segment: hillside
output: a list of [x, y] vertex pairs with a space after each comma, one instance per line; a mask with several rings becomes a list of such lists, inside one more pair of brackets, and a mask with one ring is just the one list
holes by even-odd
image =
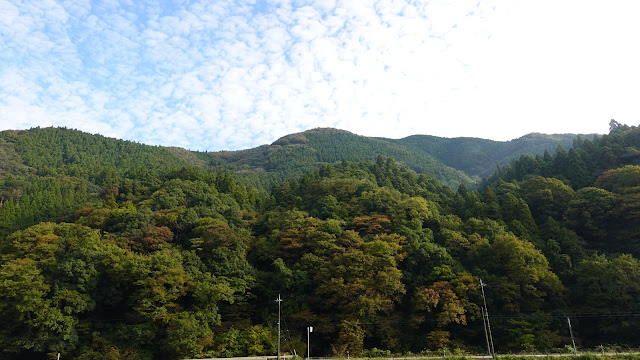
[[342, 161], [375, 161], [378, 156], [390, 157], [419, 174], [425, 173], [454, 188], [461, 184], [473, 187], [480, 178], [491, 175], [498, 164], [503, 165], [508, 163], [511, 158], [526, 154], [542, 154], [545, 150], [554, 151], [560, 145], [566, 148], [570, 147], [576, 135], [552, 135], [532, 134], [507, 142], [468, 138], [449, 139], [423, 135], [417, 135], [398, 140], [359, 136], [346, 131], [333, 129], [314, 129], [300, 133], [288, 135], [268, 145], [246, 150], [208, 153], [213, 157], [224, 161], [248, 177], [264, 178], [270, 175], [279, 181], [315, 169], [322, 163], [334, 163]]
[[[565, 148], [570, 147], [576, 135], [550, 135], [532, 134], [507, 142], [470, 138], [459, 138], [449, 139], [417, 134], [400, 140], [366, 137], [335, 129], [315, 129], [282, 137], [271, 144], [244, 150], [201, 153], [174, 147], [152, 146], [59, 128], [36, 128], [22, 131], [7, 131], [0, 133], [0, 159], [5, 159], [0, 166], [0, 174], [8, 172], [9, 167], [15, 174], [24, 174], [32, 170], [42, 174], [61, 174], [77, 176], [98, 184], [107, 176], [120, 176], [144, 167], [147, 171], [184, 166], [230, 170], [238, 174], [244, 183], [267, 189], [274, 184], [319, 168], [320, 164], [331, 164], [343, 161], [376, 161], [378, 156], [393, 159], [419, 174], [425, 173], [454, 188], [461, 184], [472, 187], [495, 170], [496, 164], [505, 165], [514, 157], [524, 154], [541, 154], [546, 150], [553, 152], [559, 144]], [[107, 168], [110, 174], [99, 172]]]
[[[504, 142], [475, 138], [444, 138], [426, 135], [416, 135], [396, 140], [390, 139], [385, 140], [405, 146], [414, 151], [423, 152], [432, 156], [446, 165], [461, 171], [472, 177], [484, 178], [492, 174], [496, 169], [496, 165], [502, 166], [506, 165], [514, 158], [524, 155], [544, 154], [545, 150], [553, 153], [559, 145], [566, 149], [572, 148], [576, 134], [556, 134], [550, 135], [533, 133], [513, 140]], [[582, 137], [592, 138], [594, 135], [587, 135]]]
[[391, 157], [418, 173], [427, 173], [435, 177], [444, 183], [456, 187], [460, 184], [470, 185], [476, 182], [462, 172], [447, 166], [425, 153], [418, 153], [410, 150], [403, 146], [394, 144], [387, 141], [356, 135], [346, 131], [333, 129], [315, 129], [300, 133], [288, 135], [277, 140], [270, 145], [266, 145], [246, 150], [217, 152], [209, 153], [210, 156], [224, 160], [250, 177], [266, 173], [280, 181], [293, 176], [299, 176], [306, 172], [316, 169], [323, 163], [334, 163], [342, 161], [362, 161], [366, 160], [375, 161], [378, 156]]
[[0, 155], [7, 159], [4, 165], [0, 165], [0, 172], [10, 164], [17, 165], [10, 167], [15, 171], [23, 172], [27, 169], [31, 169], [40, 175], [55, 175], [64, 174], [78, 177], [99, 183], [98, 177], [111, 176], [122, 176], [127, 173], [142, 168], [150, 171], [156, 169], [189, 165], [204, 164], [203, 160], [198, 160], [196, 154], [185, 150], [147, 145], [90, 134], [71, 129], [50, 127], [16, 131], [6, 131], [0, 132]]
[[[278, 307], [274, 300], [281, 295], [285, 353], [303, 353], [307, 325], [315, 327], [310, 346], [317, 356], [389, 357], [393, 354], [438, 354], [445, 347], [456, 352], [485, 352], [482, 313], [490, 312], [495, 350], [499, 353], [564, 351], [572, 339], [566, 324], [570, 317], [575, 338], [581, 348], [640, 347], [640, 259], [640, 128], [612, 123], [610, 134], [588, 140], [577, 139], [573, 149], [519, 157], [486, 179], [478, 190], [452, 189], [427, 174], [418, 174], [391, 158], [377, 157], [375, 161], [348, 161], [335, 158], [310, 171], [275, 184], [269, 193], [242, 183], [240, 175], [203, 164], [215, 163], [234, 168], [230, 159], [109, 139], [65, 129], [42, 129], [0, 133], [0, 295], [0, 357], [8, 359], [41, 359], [60, 352], [63, 358], [92, 359], [98, 358], [167, 359], [274, 355], [276, 350]], [[324, 160], [343, 152], [353, 135], [328, 136], [324, 130], [282, 138], [275, 147], [321, 152], [310, 145], [337, 139], [337, 144], [325, 146]], [[354, 149], [359, 151], [373, 143], [365, 138]], [[479, 280], [484, 282], [485, 306]]]

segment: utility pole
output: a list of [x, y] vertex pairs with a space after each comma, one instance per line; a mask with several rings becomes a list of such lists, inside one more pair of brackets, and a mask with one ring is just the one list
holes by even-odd
[[483, 323], [484, 330], [486, 342], [487, 349], [490, 356], [491, 356], [491, 349], [490, 347], [488, 334], [486, 321], [484, 309], [484, 306], [481, 306], [481, 311]]
[[573, 335], [572, 330], [571, 321], [570, 323], [570, 319], [567, 315], [567, 319], [569, 328], [572, 341], [574, 351], [574, 355], [577, 356], [577, 351], [576, 346]]
[[278, 303], [278, 337], [277, 356], [277, 360], [280, 360], [281, 346], [281, 304], [282, 300], [280, 294], [279, 294], [278, 299], [274, 300]]
[[481, 278], [480, 280], [480, 285], [482, 293], [484, 308], [484, 315], [486, 318], [486, 322], [488, 330], [490, 349], [489, 347], [490, 356], [495, 357], [494, 343], [493, 342], [491, 330], [489, 317], [488, 313], [488, 309], [486, 303], [486, 299], [484, 291], [484, 287], [488, 285], [484, 283], [483, 282]]

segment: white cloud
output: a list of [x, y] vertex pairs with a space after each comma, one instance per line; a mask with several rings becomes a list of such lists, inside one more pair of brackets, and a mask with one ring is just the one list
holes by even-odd
[[634, 46], [640, 27], [634, 16], [640, 6], [631, 1], [498, 2], [494, 0], [424, 1], [395, 0], [363, 1], [338, 0], [241, 2], [227, 1], [174, 2], [170, 7], [134, 2], [44, 1], [28, 5], [0, 0], [0, 117], [0, 129], [51, 125], [68, 126], [149, 143], [205, 150], [244, 148], [271, 142], [281, 135], [314, 127], [335, 126], [364, 135], [400, 137], [418, 133], [446, 136], [474, 136], [508, 139], [530, 132], [606, 132], [609, 118], [634, 124], [640, 113], [635, 103], [640, 93], [640, 56]]

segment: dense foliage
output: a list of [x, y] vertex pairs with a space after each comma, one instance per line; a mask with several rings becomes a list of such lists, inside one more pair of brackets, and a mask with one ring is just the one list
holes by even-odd
[[314, 355], [417, 352], [447, 347], [482, 353], [485, 345], [480, 279], [488, 285], [484, 288], [497, 352], [560, 349], [571, 343], [567, 320], [570, 316], [577, 343], [584, 348], [611, 344], [640, 345], [636, 334], [640, 326], [640, 155], [640, 128], [612, 123], [611, 134], [589, 140], [579, 138], [568, 152], [561, 147], [552, 155], [524, 156], [501, 168], [476, 191], [463, 185], [453, 189], [426, 174], [418, 174], [388, 157], [379, 156], [373, 161], [345, 161], [326, 144], [332, 163], [276, 183], [269, 192], [252, 186], [203, 154], [141, 145], [60, 129], [34, 129], [22, 132], [4, 132], [0, 138], [0, 346], [3, 357], [27, 359], [62, 353], [64, 358], [95, 359], [163, 359], [263, 355], [276, 353], [277, 295], [282, 295], [283, 350], [305, 352], [307, 325], [315, 328], [310, 342]]
[[370, 138], [335, 129], [315, 129], [286, 136], [271, 144], [252, 149], [238, 151], [209, 153], [212, 158], [231, 166], [256, 186], [271, 185], [274, 180], [281, 182], [317, 169], [320, 164], [333, 163], [341, 161], [375, 161], [378, 156], [391, 157], [404, 166], [420, 174], [426, 173], [443, 183], [454, 188], [461, 184], [472, 186], [482, 177], [490, 176], [498, 165], [506, 165], [511, 158], [524, 154], [538, 154], [547, 149], [554, 150], [558, 145], [569, 146], [576, 135], [550, 135], [532, 134], [507, 142], [501, 142], [472, 138], [456, 138], [452, 139], [421, 135], [412, 136], [402, 139]]
[[483, 178], [491, 175], [496, 169], [496, 165], [504, 166], [508, 164], [512, 158], [522, 155], [532, 155], [541, 154], [546, 150], [554, 150], [558, 145], [569, 148], [577, 135], [567, 134], [560, 134], [548, 135], [533, 133], [513, 140], [504, 142], [475, 138], [444, 138], [426, 135], [415, 135], [396, 140], [388, 140], [407, 147], [412, 150], [426, 153], [434, 157], [446, 165], [462, 171], [472, 177], [479, 177]]

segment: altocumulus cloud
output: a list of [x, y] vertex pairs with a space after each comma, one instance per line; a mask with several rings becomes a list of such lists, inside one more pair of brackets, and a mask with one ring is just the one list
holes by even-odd
[[203, 150], [236, 149], [266, 144], [285, 134], [316, 127], [336, 127], [371, 136], [399, 137], [421, 132], [444, 136], [475, 136], [508, 139], [530, 132], [604, 132], [609, 118], [633, 122], [639, 113], [632, 103], [639, 97], [638, 54], [628, 49], [640, 28], [633, 18], [633, 2], [535, 2], [535, 7], [490, 0], [425, 1], [397, 0], [372, 1], [332, 0], [176, 1], [172, 2], [63, 0], [15, 1], [0, 0], [0, 129], [21, 129], [37, 126], [64, 126], [147, 143]]

